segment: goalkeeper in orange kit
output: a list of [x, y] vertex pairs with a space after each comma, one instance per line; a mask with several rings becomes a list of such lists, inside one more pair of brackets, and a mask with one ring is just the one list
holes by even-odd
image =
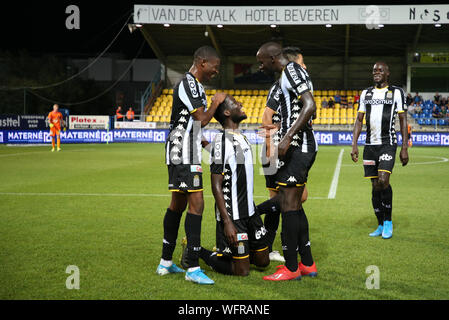
[[65, 127], [65, 123], [63, 119], [62, 113], [58, 111], [60, 107], [56, 104], [54, 104], [53, 107], [53, 111], [50, 112], [47, 118], [48, 118], [50, 127], [50, 135], [52, 138], [52, 147], [51, 151], [54, 152], [55, 148], [55, 139], [56, 141], [57, 147], [57, 151], [61, 151], [60, 144], [60, 137], [61, 125]]

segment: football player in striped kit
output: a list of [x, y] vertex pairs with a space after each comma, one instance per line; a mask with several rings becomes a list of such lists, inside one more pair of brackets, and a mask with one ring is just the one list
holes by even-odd
[[388, 65], [383, 62], [376, 62], [373, 68], [373, 80], [375, 85], [362, 91], [357, 117], [354, 125], [351, 157], [354, 162], [358, 161], [359, 154], [357, 142], [361, 132], [363, 120], [366, 114], [366, 140], [363, 155], [365, 178], [371, 179], [372, 185], [372, 204], [378, 223], [376, 230], [368, 235], [375, 237], [381, 236], [385, 239], [391, 238], [393, 234], [392, 213], [392, 203], [393, 195], [390, 180], [395, 161], [397, 145], [397, 138], [395, 128], [395, 119], [398, 114], [402, 139], [402, 145], [400, 153], [400, 161], [404, 167], [409, 161], [408, 151], [407, 106], [403, 89], [389, 84], [389, 77], [390, 73]]
[[239, 129], [239, 123], [247, 117], [242, 108], [242, 104], [236, 101], [232, 96], [228, 95], [224, 101], [217, 109], [215, 117], [222, 126], [224, 130], [217, 134], [213, 140], [211, 150], [210, 161], [212, 191], [215, 199], [216, 227], [216, 253], [202, 248], [199, 256], [210, 266], [218, 272], [231, 275], [248, 276], [250, 269], [250, 264], [263, 268], [269, 265], [268, 247], [266, 241], [266, 231], [261, 218], [256, 212], [256, 207], [253, 200], [254, 175], [252, 150], [249, 142]]
[[220, 92], [214, 95], [211, 105], [208, 109], [205, 91], [201, 82], [209, 80], [218, 74], [220, 59], [214, 48], [204, 45], [195, 51], [193, 65], [180, 81], [174, 88], [172, 110], [169, 136], [166, 142], [166, 163], [168, 167], [169, 183], [169, 189], [172, 193], [171, 203], [165, 214], [163, 223], [164, 234], [161, 259], [156, 271], [160, 275], [185, 272], [184, 270], [174, 264], [172, 258], [176, 244], [182, 213], [188, 207], [184, 225], [187, 240], [186, 269], [185, 279], [199, 284], [211, 284], [215, 282], [206, 276], [199, 266], [199, 252], [201, 248], [201, 224], [204, 207], [201, 160], [202, 134], [202, 127], [206, 126], [213, 116], [219, 104], [223, 102], [226, 95]]
[[[306, 70], [296, 62], [290, 61], [283, 55], [281, 45], [274, 42], [268, 42], [261, 46], [257, 53], [256, 57], [260, 65], [260, 70], [269, 74], [280, 73], [278, 107], [272, 109], [280, 114], [279, 143], [277, 147], [278, 155], [276, 162], [278, 169], [275, 176], [275, 181], [279, 188], [279, 194], [270, 200], [279, 202], [282, 215], [282, 227], [281, 238], [285, 262], [285, 266], [281, 266], [274, 274], [265, 276], [263, 280], [278, 281], [300, 279], [303, 274], [312, 277], [317, 276], [317, 269], [311, 253], [309, 234], [308, 221], [301, 203], [301, 199], [309, 172], [314, 162], [318, 148], [310, 123], [316, 110], [316, 106], [312, 95], [313, 87], [311, 80]], [[301, 257], [301, 261], [298, 265], [298, 251]]]

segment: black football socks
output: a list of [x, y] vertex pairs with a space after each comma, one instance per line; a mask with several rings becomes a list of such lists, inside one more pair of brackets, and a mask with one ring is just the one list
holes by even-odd
[[186, 258], [189, 268], [199, 267], [199, 254], [201, 250], [201, 242], [200, 240], [202, 215], [198, 215], [190, 213], [187, 213], [185, 221], [185, 232], [187, 240], [187, 254]]
[[203, 259], [206, 264], [212, 268], [217, 272], [228, 275], [232, 275], [233, 274], [232, 265], [232, 258], [225, 256], [217, 255], [217, 253], [208, 250], [204, 248], [201, 248], [199, 255], [201, 259]]
[[310, 244], [308, 219], [307, 218], [305, 212], [302, 207], [299, 211], [299, 238], [298, 242], [299, 246], [298, 250], [301, 257], [301, 261], [303, 265], [308, 266], [313, 266], [313, 261]]
[[259, 215], [266, 214], [264, 221], [264, 225], [267, 231], [266, 240], [267, 240], [267, 244], [269, 248], [269, 252], [272, 252], [272, 247], [277, 231], [279, 225], [280, 217], [280, 208], [279, 203], [276, 196], [258, 205], [257, 208]]
[[392, 189], [390, 184], [387, 188], [381, 191], [381, 200], [384, 212], [384, 220], [389, 221], [393, 220], [392, 219], [392, 202], [393, 194]]
[[162, 259], [167, 260], [172, 260], [173, 253], [175, 249], [181, 217], [182, 217], [182, 212], [180, 213], [170, 210], [168, 207], [164, 217], [163, 223], [164, 231], [164, 236], [162, 250]]
[[381, 192], [382, 191], [376, 191], [373, 187], [372, 194], [372, 204], [378, 223], [378, 225], [383, 225], [384, 217], [384, 209], [382, 205]]
[[282, 230], [281, 234], [283, 254], [286, 261], [285, 266], [292, 272], [297, 271], [298, 267], [298, 255], [297, 251], [298, 245], [298, 236], [300, 228], [300, 219], [298, 211], [289, 211], [282, 214]]

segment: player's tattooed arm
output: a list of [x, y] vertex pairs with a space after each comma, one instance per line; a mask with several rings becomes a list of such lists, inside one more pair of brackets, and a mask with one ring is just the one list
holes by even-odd
[[212, 192], [214, 196], [217, 207], [219, 211], [221, 220], [223, 221], [224, 229], [225, 236], [229, 244], [233, 246], [237, 246], [237, 231], [228, 213], [227, 213], [225, 201], [222, 187], [223, 179], [223, 175], [221, 174], [211, 173], [211, 180]]
[[313, 96], [309, 90], [301, 95], [300, 99], [303, 105], [299, 116], [281, 140], [278, 146], [278, 153], [279, 157], [284, 157], [289, 147], [294, 135], [304, 128], [313, 115], [316, 111], [316, 105]]
[[358, 139], [360, 135], [362, 128], [364, 114], [363, 112], [359, 112], [358, 111], [356, 120], [354, 124], [353, 135], [352, 142], [352, 146], [351, 157], [354, 162], [358, 161], [359, 152], [357, 144]]

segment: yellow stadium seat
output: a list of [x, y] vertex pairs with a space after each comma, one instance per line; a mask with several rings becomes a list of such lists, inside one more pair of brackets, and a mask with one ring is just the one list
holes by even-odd
[[149, 115], [147, 116], [146, 117], [146, 122], [152, 122], [153, 121], [153, 117]]
[[173, 93], [173, 89], [169, 89], [168, 94], [172, 95]]
[[163, 89], [162, 93], [164, 94], [168, 94], [169, 90], [167, 89]]
[[153, 121], [158, 122], [160, 122], [160, 116], [155, 116], [153, 119]]

